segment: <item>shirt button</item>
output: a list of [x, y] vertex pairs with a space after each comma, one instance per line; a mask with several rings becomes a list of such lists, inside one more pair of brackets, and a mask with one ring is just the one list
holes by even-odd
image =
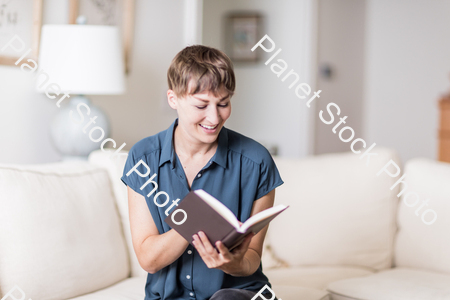
[[190, 275], [187, 275], [186, 278], [189, 279], [191, 278]]
[[190, 250], [187, 251], [188, 254], [192, 254], [192, 251]]
[[191, 292], [188, 294], [192, 297], [195, 295], [193, 294], [195, 293]]
[[202, 175], [200, 172], [198, 175], [198, 177], [199, 179]]

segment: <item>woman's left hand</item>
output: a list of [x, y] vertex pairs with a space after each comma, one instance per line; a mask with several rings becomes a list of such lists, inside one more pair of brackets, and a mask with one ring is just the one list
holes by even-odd
[[197, 234], [193, 235], [193, 244], [199, 253], [208, 268], [214, 268], [219, 269], [230, 275], [237, 276], [248, 276], [251, 268], [249, 260], [245, 258], [245, 254], [247, 251], [254, 233], [250, 233], [241, 244], [230, 252], [221, 241], [216, 242], [217, 251], [212, 245], [206, 235], [201, 231]]

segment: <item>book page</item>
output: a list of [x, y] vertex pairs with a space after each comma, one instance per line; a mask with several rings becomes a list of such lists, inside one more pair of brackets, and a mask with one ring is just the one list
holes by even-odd
[[263, 211], [262, 211], [248, 219], [240, 228], [238, 231], [242, 233], [246, 232], [248, 228], [249, 228], [260, 221], [270, 217], [286, 209], [288, 207], [286, 206], [281, 204], [274, 207], [269, 208]]
[[200, 189], [193, 191], [201, 198], [218, 213], [233, 226], [237, 229], [240, 227], [239, 222], [231, 210], [218, 200], [203, 190], [201, 189]]

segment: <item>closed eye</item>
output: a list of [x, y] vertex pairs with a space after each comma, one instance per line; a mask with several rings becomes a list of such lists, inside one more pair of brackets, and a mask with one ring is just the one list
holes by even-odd
[[[228, 103], [220, 105], [218, 105], [218, 106], [223, 108], [228, 106], [229, 105], [229, 101]], [[196, 108], [200, 109], [204, 109], [208, 106], [196, 106]]]

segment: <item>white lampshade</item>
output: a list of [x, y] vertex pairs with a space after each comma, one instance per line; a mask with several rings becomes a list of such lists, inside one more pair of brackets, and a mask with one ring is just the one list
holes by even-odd
[[[39, 68], [49, 74], [51, 82], [58, 84], [63, 92], [69, 91], [70, 94], [101, 95], [121, 94], [125, 91], [124, 80], [124, 59], [118, 27], [112, 26], [82, 25], [43, 25], [40, 48]], [[37, 81], [38, 86], [43, 79]], [[44, 88], [38, 88], [42, 93]]]

